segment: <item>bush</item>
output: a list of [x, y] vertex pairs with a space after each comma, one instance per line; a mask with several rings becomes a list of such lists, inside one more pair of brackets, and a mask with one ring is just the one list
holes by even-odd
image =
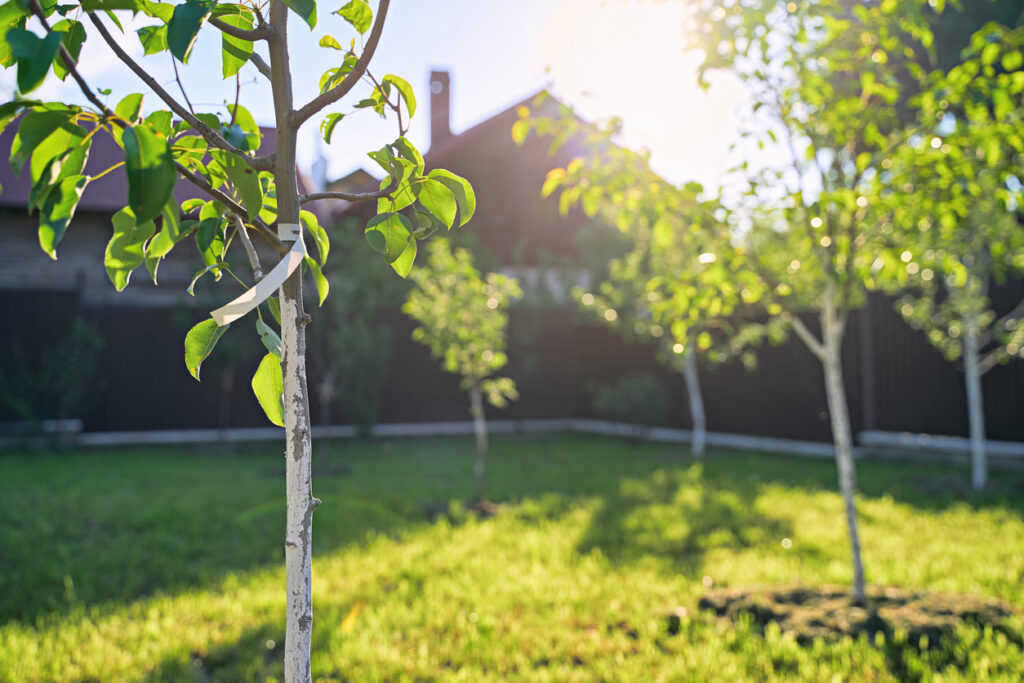
[[592, 408], [599, 417], [612, 421], [633, 423], [652, 426], [665, 424], [669, 415], [670, 405], [670, 397], [667, 391], [653, 374], [643, 373], [623, 377], [613, 382], [592, 385]]

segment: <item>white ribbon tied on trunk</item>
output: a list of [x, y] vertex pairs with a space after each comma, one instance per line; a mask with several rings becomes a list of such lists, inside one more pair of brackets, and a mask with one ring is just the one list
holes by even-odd
[[272, 270], [268, 273], [257, 284], [229, 303], [211, 312], [211, 316], [220, 327], [241, 318], [275, 293], [278, 289], [299, 266], [306, 255], [306, 249], [301, 225], [290, 223], [278, 223], [278, 237], [284, 242], [294, 241], [290, 250]]

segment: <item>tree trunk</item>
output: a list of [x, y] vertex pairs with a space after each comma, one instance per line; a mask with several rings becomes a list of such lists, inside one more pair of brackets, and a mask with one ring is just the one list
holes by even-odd
[[852, 555], [854, 596], [855, 601], [863, 603], [865, 599], [865, 584], [858, 529], [857, 513], [855, 503], [856, 480], [852, 437], [840, 356], [842, 336], [841, 324], [835, 319], [834, 310], [830, 305], [822, 314], [824, 356], [821, 358], [824, 368], [828, 406], [831, 420], [831, 426], [839, 477], [839, 485], [844, 504]]
[[484, 410], [481, 389], [479, 383], [475, 383], [470, 389], [471, 408], [470, 412], [473, 418], [473, 422], [477, 454], [474, 468], [475, 490], [475, 501], [480, 502], [484, 500], [484, 492], [485, 472], [488, 443]]
[[703, 459], [705, 454], [706, 432], [706, 420], [703, 400], [700, 388], [696, 357], [692, 344], [687, 344], [684, 356], [684, 376], [688, 398], [689, 407], [692, 420], [692, 429], [691, 452], [694, 458], [698, 460]]
[[[285, 281], [280, 290], [284, 417], [286, 434], [286, 524], [285, 549], [286, 571], [286, 621], [284, 663], [285, 683], [311, 683], [312, 589], [312, 515], [319, 501], [312, 496], [311, 435], [306, 367], [305, 326], [309, 320], [303, 309], [301, 266]], [[271, 0], [270, 22], [276, 33], [268, 42], [277, 132], [274, 175], [277, 195], [279, 232], [283, 225], [300, 226], [296, 165], [296, 130], [289, 119], [292, 108], [292, 90], [287, 37], [288, 6], [280, 0]]]
[[976, 327], [966, 320], [963, 344], [963, 352], [965, 379], [969, 421], [971, 478], [972, 488], [977, 491], [983, 490], [987, 484], [987, 468], [985, 442], [986, 437], [985, 428], [983, 398], [979, 365], [979, 347]]

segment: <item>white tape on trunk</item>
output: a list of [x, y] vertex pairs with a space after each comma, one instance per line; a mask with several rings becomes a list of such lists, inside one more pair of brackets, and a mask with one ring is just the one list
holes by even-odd
[[226, 305], [211, 312], [211, 316], [220, 327], [241, 318], [275, 293], [275, 292], [299, 266], [306, 255], [306, 249], [303, 238], [302, 228], [300, 224], [278, 223], [278, 236], [284, 242], [295, 240], [290, 250], [270, 272], [254, 286]]

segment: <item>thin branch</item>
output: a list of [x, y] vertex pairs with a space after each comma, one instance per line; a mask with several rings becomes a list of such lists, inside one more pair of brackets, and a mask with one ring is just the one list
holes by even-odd
[[182, 82], [176, 65], [176, 61], [173, 55], [168, 55], [170, 56], [175, 76], [175, 80], [184, 98], [190, 112], [190, 113], [195, 114], [194, 109], [188, 97]]
[[171, 110], [198, 132], [213, 146], [238, 156], [255, 170], [273, 170], [273, 160], [269, 157], [250, 157], [229, 143], [216, 131], [197, 118], [173, 98], [136, 62], [130, 57], [112, 37], [95, 13], [87, 12], [88, 16], [112, 51], [124, 63], [155, 93], [169, 106]]
[[260, 262], [259, 257], [251, 241], [244, 223], [238, 214], [232, 214], [236, 225], [236, 231], [243, 245], [253, 271], [254, 279], [257, 282], [262, 279], [264, 274]]
[[353, 202], [363, 201], [388, 197], [397, 188], [397, 183], [393, 177], [388, 186], [377, 191], [362, 193], [350, 193], [338, 191], [323, 192], [307, 194], [299, 196], [299, 203], [304, 204], [313, 201], [327, 199], [338, 199]]
[[359, 82], [366, 70], [377, 47], [383, 28], [388, 9], [390, 4], [390, 0], [381, 0], [378, 8], [377, 15], [363, 51], [350, 73], [337, 85], [314, 99], [289, 116], [290, 123], [297, 127], [316, 113], [338, 100], [350, 91]]
[[790, 320], [794, 330], [812, 353], [822, 361], [826, 360], [827, 356], [826, 350], [824, 344], [817, 339], [798, 316], [791, 314]]
[[249, 57], [249, 61], [254, 65], [261, 74], [269, 80], [272, 79], [270, 66], [266, 63], [260, 55], [254, 51]]
[[[213, 187], [202, 177], [178, 162], [175, 162], [179, 173], [186, 179], [218, 201], [222, 203], [231, 211], [239, 215], [247, 214], [246, 210], [222, 191]], [[286, 253], [288, 249], [277, 236], [275, 232], [265, 225], [262, 221], [254, 220], [251, 224], [256, 231], [280, 254]]]
[[[80, 74], [77, 69], [77, 63], [62, 43], [59, 48], [61, 56], [66, 66], [82, 92], [86, 98], [106, 116], [110, 117], [114, 116], [113, 112], [105, 105], [89, 87]], [[31, 0], [30, 5], [31, 10], [48, 33], [51, 29], [45, 15], [42, 10], [38, 0]]]
[[254, 42], [260, 40], [269, 40], [272, 34], [272, 29], [264, 23], [260, 22], [256, 28], [252, 29], [244, 29], [230, 25], [219, 18], [211, 16], [206, 21], [224, 33], [239, 39]]

